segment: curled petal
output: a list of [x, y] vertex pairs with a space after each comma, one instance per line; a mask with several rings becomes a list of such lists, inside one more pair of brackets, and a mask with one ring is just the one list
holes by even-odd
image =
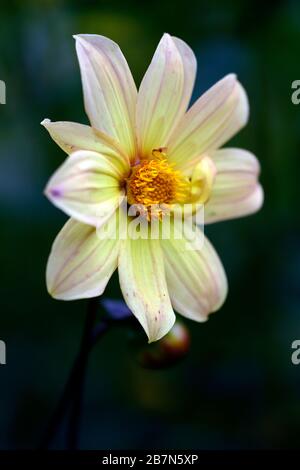
[[[51, 296], [57, 299], [66, 300], [70, 300], [95, 297], [102, 294], [112, 274], [117, 267], [117, 263], [119, 248], [119, 241], [108, 236], [106, 239], [100, 239], [97, 235], [95, 227], [83, 224], [72, 219], [69, 219], [54, 241], [47, 265], [46, 277], [47, 287]], [[114, 226], [113, 218], [108, 224], [110, 232], [113, 234]]]
[[184, 198], [182, 202], [168, 206], [171, 212], [178, 217], [189, 217], [198, 213], [200, 218], [203, 219], [204, 213], [204, 205], [209, 200], [216, 176], [216, 167], [214, 161], [208, 155], [204, 155], [199, 161], [194, 168], [190, 178], [186, 193], [184, 194]]
[[71, 154], [51, 178], [45, 190], [45, 194], [51, 201], [55, 205], [72, 217], [84, 223], [100, 227], [110, 216], [120, 204], [124, 195], [124, 191], [120, 186], [120, 179], [125, 178], [119, 165], [119, 160], [91, 151], [78, 151]]
[[160, 240], [164, 256], [167, 284], [173, 307], [177, 312], [190, 319], [201, 322], [207, 320], [208, 314], [219, 309], [225, 300], [227, 293], [227, 282], [225, 273], [220, 260], [214, 249], [208, 240], [200, 230], [195, 226], [191, 227], [189, 224], [185, 224], [184, 233], [178, 233], [175, 228], [174, 235], [169, 239]]
[[112, 137], [118, 142], [131, 158], [135, 157], [136, 149], [134, 131], [134, 124], [137, 93], [133, 79], [127, 63], [118, 45], [112, 41], [102, 36], [96, 35], [75, 35], [77, 53], [80, 66], [83, 88], [85, 107], [88, 116], [93, 127]]
[[138, 95], [136, 120], [137, 124], [137, 133], [140, 155], [145, 158], [151, 156], [152, 150], [161, 147], [165, 145], [172, 131], [183, 115], [187, 108], [191, 96], [196, 70], [196, 60], [190, 48], [182, 41], [167, 34], [164, 34], [157, 48], [150, 65], [141, 83]]
[[199, 204], [204, 203], [209, 199], [213, 185], [216, 175], [216, 167], [212, 159], [205, 155], [195, 167], [192, 174], [191, 179], [191, 196], [193, 201]]
[[168, 159], [170, 163], [175, 163], [180, 170], [188, 174], [203, 153], [208, 153], [220, 147], [242, 128], [247, 123], [249, 111], [247, 96], [243, 88], [236, 78], [235, 75], [231, 74], [222, 79], [196, 101], [183, 118], [170, 139], [168, 146]]
[[119, 265], [119, 277], [121, 289], [125, 300], [130, 309], [139, 321], [144, 329], [148, 337], [150, 342], [158, 340], [168, 333], [175, 321], [175, 315], [171, 305], [166, 283], [161, 249], [159, 244], [159, 240], [145, 239], [133, 239], [129, 238], [123, 242], [120, 250]]
[[219, 150], [213, 154], [212, 158], [217, 168], [217, 175], [212, 190], [211, 197], [205, 207], [205, 223], [210, 223], [239, 217], [251, 214], [259, 210], [263, 202], [263, 191], [257, 180], [260, 170], [259, 164], [255, 156], [249, 152], [241, 149], [233, 148], [228, 148]]

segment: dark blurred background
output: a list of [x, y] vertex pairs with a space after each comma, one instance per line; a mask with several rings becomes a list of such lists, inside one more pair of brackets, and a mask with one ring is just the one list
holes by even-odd
[[[229, 279], [229, 295], [224, 307], [204, 324], [185, 322], [190, 331], [192, 341], [190, 353], [180, 364], [164, 371], [153, 371], [140, 368], [131, 349], [131, 333], [123, 328], [113, 329], [94, 349], [90, 358], [86, 387], [80, 445], [81, 449], [151, 448], [238, 449], [299, 447], [300, 417], [300, 368], [291, 363], [291, 341], [300, 338], [300, 241], [299, 237], [300, 157], [300, 107], [291, 103], [291, 83], [300, 77], [299, 55], [300, 41], [300, 3], [296, 1], [274, 1], [270, 4], [260, 1], [125, 1], [13, 0], [1, 3], [0, 22], [0, 77], [7, 85], [7, 105], [0, 105], [1, 304], [0, 337], [7, 345], [7, 366], [0, 366], [0, 449], [35, 448], [60, 395], [78, 349], [84, 323], [85, 301], [61, 302], [51, 299], [45, 289], [45, 267], [52, 241], [66, 219], [65, 215], [51, 205], [42, 194], [46, 181], [66, 156], [39, 124], [43, 118], [88, 123], [83, 108], [80, 78], [72, 33], [96, 33], [105, 35], [119, 43], [139, 84], [163, 31], [185, 39], [195, 51], [198, 61], [198, 73], [194, 99], [225, 74], [235, 71], [248, 92], [251, 112], [249, 124], [231, 143], [249, 149], [258, 156], [262, 167], [261, 177], [266, 196], [263, 210], [252, 217], [216, 224], [206, 229], [224, 263]], [[104, 295], [114, 298], [121, 298], [116, 275]], [[65, 448], [63, 430], [53, 442], [53, 448]]]

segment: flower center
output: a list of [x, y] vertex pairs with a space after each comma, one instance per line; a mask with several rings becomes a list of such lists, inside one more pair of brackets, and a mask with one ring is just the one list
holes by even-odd
[[139, 161], [131, 170], [131, 176], [126, 180], [127, 198], [128, 204], [138, 206], [139, 213], [145, 215], [149, 221], [153, 217], [162, 219], [163, 215], [174, 209], [176, 204], [189, 204], [193, 214], [197, 209], [196, 204], [204, 204], [209, 200], [216, 173], [216, 168], [214, 163], [209, 156], [203, 156], [194, 169], [189, 178], [183, 176], [181, 172], [174, 169], [172, 164], [169, 164], [166, 157], [165, 148], [159, 148], [152, 151], [152, 158]]
[[131, 175], [127, 182], [127, 195], [129, 204], [141, 204], [147, 208], [152, 205], [171, 204], [182, 200], [186, 183], [179, 171], [174, 170], [167, 162], [165, 155], [161, 150], [154, 150], [152, 154], [154, 158], [149, 160], [144, 160], [133, 168]]

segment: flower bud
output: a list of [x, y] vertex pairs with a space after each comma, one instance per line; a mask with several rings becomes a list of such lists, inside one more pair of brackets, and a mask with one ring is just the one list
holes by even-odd
[[137, 360], [142, 367], [150, 369], [161, 369], [174, 365], [182, 359], [186, 355], [189, 350], [190, 342], [190, 336], [187, 327], [181, 322], [177, 321], [168, 334], [158, 341], [150, 344], [141, 343], [141, 341], [135, 341], [135, 351], [137, 351]]

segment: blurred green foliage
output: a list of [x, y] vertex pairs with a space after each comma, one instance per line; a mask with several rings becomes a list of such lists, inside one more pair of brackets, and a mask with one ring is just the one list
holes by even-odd
[[[42, 192], [48, 178], [65, 157], [39, 123], [44, 118], [87, 123], [83, 108], [80, 79], [72, 33], [96, 33], [105, 35], [118, 42], [127, 58], [137, 83], [141, 80], [162, 33], [166, 31], [183, 39], [191, 45], [198, 57], [198, 74], [194, 98], [227, 73], [236, 72], [249, 94], [251, 113], [250, 124], [233, 140], [233, 144], [253, 151], [260, 159], [266, 198], [263, 210], [252, 217], [214, 225], [206, 230], [223, 260], [229, 279], [229, 296], [224, 307], [204, 324], [185, 322], [191, 333], [192, 344], [190, 354], [176, 367], [161, 371], [144, 370], [134, 361], [130, 352], [130, 334], [121, 328], [111, 332], [93, 351], [89, 367], [81, 439], [81, 448], [210, 448], [274, 448], [297, 447], [300, 428], [300, 367], [293, 366], [290, 359], [292, 341], [300, 337], [300, 240], [299, 236], [300, 106], [291, 104], [291, 82], [300, 78], [299, 56], [300, 34], [300, 3], [296, 1], [275, 1], [270, 4], [259, 1], [131, 1], [14, 0], [1, 3], [0, 28], [0, 77], [7, 85], [7, 105], [0, 105], [0, 121], [1, 297], [0, 338], [7, 342], [7, 365], [0, 368], [0, 448], [35, 448], [60, 394], [79, 344], [84, 320], [85, 301], [61, 303], [50, 298], [46, 292], [44, 276], [48, 254], [53, 240], [66, 218], [43, 197]], [[121, 292], [115, 275], [105, 295], [118, 298]], [[62, 433], [55, 442], [56, 449], [65, 447]]]

